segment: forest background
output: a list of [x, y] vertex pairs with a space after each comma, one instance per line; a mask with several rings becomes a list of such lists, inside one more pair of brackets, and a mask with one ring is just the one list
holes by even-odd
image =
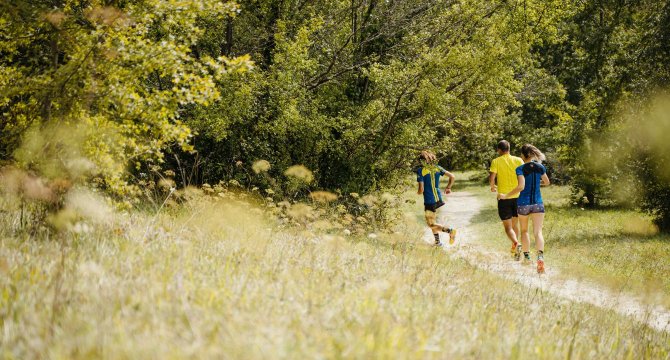
[[95, 188], [118, 208], [158, 206], [169, 192], [189, 186], [241, 187], [273, 199], [300, 199], [321, 189], [336, 194], [348, 208], [361, 205], [356, 197], [395, 187], [410, 173], [420, 150], [433, 149], [447, 169], [486, 169], [499, 139], [510, 139], [515, 153], [523, 143], [533, 143], [547, 153], [551, 178], [572, 187], [576, 207], [619, 206], [649, 211], [662, 231], [670, 231], [670, 143], [666, 139], [670, 124], [670, 2], [646, 0], [554, 0], [494, 1], [478, 0], [334, 1], [278, 0], [231, 2], [156, 0], [132, 1], [39, 1], [4, 1], [0, 7], [0, 155], [5, 189], [23, 190], [22, 198], [44, 209], [43, 219], [60, 209], [59, 198], [80, 184]]

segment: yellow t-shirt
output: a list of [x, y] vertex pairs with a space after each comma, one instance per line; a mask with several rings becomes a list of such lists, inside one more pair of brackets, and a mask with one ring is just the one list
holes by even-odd
[[[508, 193], [518, 186], [518, 182], [516, 172], [516, 167], [523, 165], [523, 161], [521, 158], [505, 154], [493, 160], [490, 167], [490, 172], [497, 173], [497, 179], [498, 193], [504, 194]], [[518, 194], [510, 198], [518, 198], [519, 194]]]

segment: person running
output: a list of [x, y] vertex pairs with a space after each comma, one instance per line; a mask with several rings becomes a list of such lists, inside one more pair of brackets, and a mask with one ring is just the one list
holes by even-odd
[[424, 200], [424, 210], [426, 222], [433, 234], [435, 241], [435, 246], [442, 246], [439, 235], [440, 232], [444, 232], [449, 233], [450, 238], [449, 243], [454, 244], [456, 237], [456, 229], [451, 228], [437, 223], [437, 209], [444, 205], [441, 192], [439, 188], [440, 177], [445, 175], [450, 179], [444, 193], [451, 194], [451, 188], [455, 180], [455, 176], [440, 166], [436, 164], [436, 156], [431, 152], [427, 151], [423, 151], [419, 157], [421, 164], [417, 170], [418, 194], [423, 194]]
[[[503, 140], [497, 144], [497, 151], [499, 156], [491, 162], [489, 179], [491, 192], [498, 193], [507, 193], [513, 190], [518, 184], [516, 173], [516, 167], [523, 165], [523, 160], [518, 157], [510, 155], [510, 142]], [[511, 253], [516, 261], [520, 260], [520, 250], [518, 241], [519, 225], [517, 211], [517, 195], [504, 199], [499, 199], [497, 204], [499, 217], [502, 222], [506, 235], [512, 243]]]
[[530, 239], [528, 231], [529, 223], [529, 218], [532, 219], [537, 252], [537, 270], [540, 274], [545, 272], [544, 253], [544, 239], [542, 231], [545, 210], [541, 193], [540, 187], [549, 185], [550, 181], [546, 173], [546, 169], [540, 162], [545, 160], [545, 155], [534, 146], [530, 144], [522, 145], [521, 153], [524, 163], [515, 170], [518, 177], [518, 186], [511, 191], [505, 194], [499, 194], [499, 199], [508, 199], [518, 195], [517, 203], [518, 207], [518, 212], [521, 228], [521, 237], [525, 264], [531, 262], [529, 253], [530, 243]]

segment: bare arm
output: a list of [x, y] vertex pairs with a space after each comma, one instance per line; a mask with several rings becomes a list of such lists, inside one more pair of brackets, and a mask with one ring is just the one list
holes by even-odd
[[520, 193], [525, 187], [525, 179], [523, 175], [518, 175], [518, 183], [517, 187], [513, 189], [513, 190], [506, 194], [499, 194], [498, 197], [500, 199], [506, 199], [510, 197]]
[[454, 174], [447, 171], [444, 171], [445, 175], [449, 177], [449, 179], [445, 192], [447, 194], [451, 193], [451, 189], [455, 180], [455, 176]]
[[422, 193], [423, 195], [424, 189], [424, 183], [422, 182], [418, 182], [418, 189], [417, 194], [421, 195]]
[[546, 173], [542, 175], [541, 180], [541, 186], [549, 186], [551, 183]]
[[494, 172], [490, 172], [489, 180], [491, 191], [491, 192], [495, 192], [497, 191], [496, 180], [496, 173]]

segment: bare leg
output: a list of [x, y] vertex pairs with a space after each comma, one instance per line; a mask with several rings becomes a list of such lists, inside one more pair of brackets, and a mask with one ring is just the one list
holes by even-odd
[[425, 216], [426, 222], [429, 227], [431, 230], [435, 240], [435, 244], [438, 245], [441, 243], [439, 237], [439, 233], [440, 231], [444, 231], [444, 227], [440, 224], [438, 224], [436, 220], [437, 216], [436, 212], [430, 211], [425, 211]]
[[[430, 227], [433, 234], [438, 234], [438, 233], [443, 231], [448, 228], [447, 226], [437, 223], [437, 213], [435, 212], [426, 211], [425, 214], [426, 222], [429, 227]], [[440, 219], [443, 220], [445, 219]]]
[[511, 218], [513, 219], [504, 220], [502, 221], [504, 228], [505, 232], [507, 236], [513, 244], [518, 242], [517, 233], [515, 230], [515, 223], [517, 218]]
[[528, 216], [519, 216], [520, 229], [521, 233], [522, 251], [525, 252], [529, 252], [530, 243], [530, 239], [528, 229], [529, 221]]
[[544, 251], [544, 239], [542, 229], [543, 225], [544, 213], [534, 213], [530, 215], [532, 219], [533, 225], [534, 235], [536, 243], [536, 249], [539, 251]]
[[512, 219], [514, 234], [515, 232], [515, 238], [517, 241], [518, 243], [520, 235], [519, 221], [518, 217], [513, 217]]

